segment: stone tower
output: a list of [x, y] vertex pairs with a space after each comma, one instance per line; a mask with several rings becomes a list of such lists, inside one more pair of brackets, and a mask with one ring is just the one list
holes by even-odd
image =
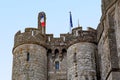
[[[31, 28], [27, 28], [26, 27], [25, 32], [21, 33], [20, 31], [17, 32], [15, 36], [13, 52], [13, 71], [12, 80], [41, 80], [39, 79], [43, 80], [47, 80], [47, 59], [46, 50], [45, 45], [46, 47], [46, 42], [45, 42], [46, 40], [45, 35], [43, 35], [41, 31], [42, 31], [40, 27], [40, 29]], [[41, 13], [40, 14], [40, 15], [44, 13], [43, 12]]]
[[67, 72], [68, 70], [67, 74], [68, 72], [67, 76], [68, 80], [97, 80], [96, 73], [96, 62], [95, 57], [97, 48], [96, 41], [96, 31], [94, 29], [90, 28], [89, 27], [87, 31], [82, 30], [81, 28], [79, 29], [80, 28], [77, 28], [73, 29], [73, 35], [70, 36], [75, 38], [71, 38], [71, 40], [67, 41], [72, 44], [68, 47], [67, 54]]

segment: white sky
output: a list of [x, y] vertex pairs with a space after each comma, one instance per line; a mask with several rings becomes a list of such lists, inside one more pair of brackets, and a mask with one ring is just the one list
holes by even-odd
[[0, 49], [0, 62], [1, 66], [0, 70], [1, 78], [0, 80], [11, 80], [12, 72], [12, 50], [14, 43], [14, 34], [19, 30], [25, 31], [24, 30], [24, 28], [29, 27], [36, 27], [37, 29], [37, 17], [39, 12], [43, 11], [46, 13], [47, 19], [47, 25], [46, 29], [47, 33], [52, 33], [56, 35], [54, 36], [59, 36], [60, 33], [65, 33], [69, 32], [69, 11], [73, 12], [72, 13], [72, 19], [74, 27], [77, 27], [78, 23], [78, 19], [81, 26], [85, 29], [90, 26], [96, 29], [100, 19], [101, 15], [101, 0], [61, 0], [1, 0], [0, 3], [0, 28], [1, 26], [0, 33], [1, 38], [0, 41], [1, 46]]

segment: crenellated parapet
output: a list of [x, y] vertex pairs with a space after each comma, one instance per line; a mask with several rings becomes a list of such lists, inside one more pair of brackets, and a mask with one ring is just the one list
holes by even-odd
[[14, 48], [20, 45], [25, 44], [36, 44], [41, 45], [45, 47], [46, 45], [46, 39], [45, 35], [44, 35], [39, 32], [41, 31], [35, 28], [26, 28], [24, 32], [19, 31], [15, 34], [14, 41]]
[[66, 37], [66, 41], [68, 45], [68, 46], [72, 45], [76, 43], [83, 42], [88, 42], [97, 44], [97, 42], [96, 38], [97, 40], [96, 36], [97, 38], [96, 31], [96, 30], [92, 28], [88, 27], [88, 30], [82, 30], [82, 27], [78, 27], [72, 30], [72, 34], [67, 35]]
[[95, 29], [88, 27], [88, 30], [82, 30], [82, 27], [76, 27], [78, 28], [74, 28], [72, 31], [72, 33], [62, 34], [61, 33], [59, 38], [55, 38], [54, 39], [53, 34], [48, 34], [46, 35], [47, 39], [47, 45], [54, 46], [66, 46], [67, 47], [76, 43], [83, 42], [88, 42], [95, 43], [96, 45], [97, 41], [97, 33]]
[[60, 37], [54, 37], [53, 34], [46, 34], [46, 37], [47, 41], [46, 39], [47, 43], [46, 41], [47, 47], [48, 48], [55, 49], [56, 48], [60, 48], [60, 45], [62, 49], [64, 47], [65, 49], [67, 45], [66, 42], [66, 35], [68, 34], [60, 34]]

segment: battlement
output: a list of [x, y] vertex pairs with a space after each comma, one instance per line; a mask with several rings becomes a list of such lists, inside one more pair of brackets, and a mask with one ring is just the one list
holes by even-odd
[[78, 28], [74, 28], [72, 31], [72, 34], [71, 34], [67, 36], [66, 37], [66, 41], [68, 45], [69, 46], [76, 43], [82, 42], [86, 42], [95, 43], [96, 45], [97, 41], [96, 38], [97, 40], [97, 35], [95, 34], [97, 34], [95, 29], [94, 29], [90, 27], [89, 26], [87, 30], [82, 30], [82, 27], [76, 27]]
[[53, 34], [46, 34], [47, 41], [47, 45], [48, 47], [51, 46], [66, 46], [66, 35], [68, 34], [60, 34], [60, 37], [53, 37]]
[[46, 36], [47, 40], [47, 44], [50, 45], [50, 44], [53, 45], [64, 45], [68, 46], [74, 44], [74, 43], [83, 42], [88, 42], [97, 43], [97, 36], [96, 38], [97, 34], [96, 36], [96, 30], [90, 27], [89, 26], [87, 30], [82, 30], [82, 27], [78, 27], [73, 29], [72, 28], [72, 33], [62, 34], [61, 33], [59, 38], [55, 38], [54, 39], [53, 34], [47, 34]]
[[96, 30], [90, 27], [87, 27], [87, 30], [83, 30], [82, 27], [77, 27], [73, 29], [72, 30], [72, 34], [75, 35], [79, 35], [79, 33], [77, 32], [84, 31], [82, 32], [86, 31], [91, 32], [96, 32]]
[[40, 30], [36, 28], [26, 28], [24, 32], [19, 31], [15, 34], [14, 43], [14, 48], [20, 45], [25, 44], [38, 44], [43, 46], [46, 47], [46, 45], [62, 46], [69, 46], [76, 43], [81, 42], [88, 42], [97, 43], [96, 32], [96, 30], [90, 27], [88, 27], [88, 30], [82, 30], [82, 27], [79, 27], [72, 29], [72, 33], [62, 34], [60, 34], [60, 37], [53, 37], [53, 34], [41, 34]]
[[39, 30], [35, 28], [26, 28], [24, 32], [19, 31], [15, 34], [14, 41], [14, 48], [20, 45], [25, 44], [38, 44], [44, 46], [45, 46], [45, 43], [46, 39], [45, 35], [41, 34]]

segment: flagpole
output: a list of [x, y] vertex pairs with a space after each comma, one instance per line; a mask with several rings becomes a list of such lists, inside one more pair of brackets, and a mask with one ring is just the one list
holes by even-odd
[[79, 20], [78, 18], [78, 27], [80, 27]]
[[[71, 35], [72, 31], [71, 26], [69, 26], [69, 30], [70, 30], [69, 32]], [[70, 23], [70, 25], [71, 25], [71, 24]]]
[[72, 33], [72, 29], [73, 25], [72, 20], [72, 15], [70, 10], [69, 14], [70, 12], [70, 35]]

